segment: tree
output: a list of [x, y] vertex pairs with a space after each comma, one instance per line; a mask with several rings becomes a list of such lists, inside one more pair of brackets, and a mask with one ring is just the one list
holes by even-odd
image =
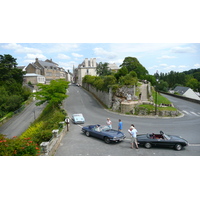
[[124, 76], [128, 74], [128, 68], [127, 70], [126, 66], [122, 66], [114, 75], [117, 80], [120, 80], [118, 79], [122, 76]]
[[2, 85], [9, 84], [7, 85], [18, 83], [22, 85], [23, 81], [23, 75], [27, 72], [24, 72], [16, 67], [17, 65], [16, 59], [11, 56], [12, 55], [6, 54], [4, 55], [0, 55], [0, 84]]
[[97, 74], [97, 75], [102, 76], [110, 75], [111, 74], [111, 70], [109, 69], [108, 64], [107, 62], [104, 63], [100, 62], [96, 68]]
[[49, 85], [39, 84], [38, 83], [39, 91], [33, 94], [36, 98], [36, 99], [41, 100], [35, 104], [37, 105], [40, 105], [46, 102], [54, 106], [58, 106], [68, 95], [66, 95], [66, 90], [68, 87], [69, 82], [66, 81], [62, 79], [57, 79], [59, 80], [52, 80]]
[[139, 61], [138, 62], [137, 58], [133, 57], [126, 57], [123, 62], [120, 66], [121, 67], [126, 67], [128, 71], [128, 73], [132, 71], [135, 71], [137, 75], [138, 78], [143, 79], [143, 75], [144, 76], [148, 74], [148, 72], [145, 67], [141, 65]]
[[186, 84], [187, 87], [189, 87], [195, 91], [197, 91], [199, 87], [199, 83], [197, 79], [193, 78], [191, 78]]

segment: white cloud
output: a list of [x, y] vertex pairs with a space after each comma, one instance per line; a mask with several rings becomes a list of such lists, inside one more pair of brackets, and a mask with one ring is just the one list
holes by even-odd
[[173, 47], [171, 50], [171, 52], [176, 53], [194, 53], [195, 51], [195, 49], [190, 47]]
[[64, 54], [58, 54], [57, 58], [62, 59], [70, 59], [70, 57]]
[[[120, 53], [137, 53], [148, 52], [146, 53], [152, 52], [150, 53], [157, 51], [163, 50], [169, 48], [171, 48], [175, 46], [175, 44], [171, 43], [115, 43], [117, 44], [113, 43], [115, 44], [110, 44], [110, 48], [111, 48], [113, 52]], [[183, 44], [178, 44], [181, 45], [185, 45]]]
[[167, 67], [169, 65], [162, 63], [164, 64], [160, 64], [161, 67]]
[[46, 56], [45, 56], [42, 54], [28, 54], [24, 57], [27, 59], [33, 59], [37, 58], [43, 60], [47, 59]]
[[84, 56], [76, 53], [72, 53], [73, 56], [76, 57], [82, 57]]
[[163, 56], [156, 58], [159, 59], [172, 59], [177, 57], [173, 56], [163, 55]]
[[42, 51], [38, 49], [34, 48], [25, 47], [21, 45], [14, 43], [8, 43], [10, 44], [2, 45], [2, 47], [6, 49], [10, 49], [15, 50], [16, 53], [42, 53]]
[[42, 54], [28, 54], [25, 56], [25, 60], [24, 58], [23, 63], [26, 63], [27, 64], [35, 62], [35, 58], [37, 58], [41, 60], [46, 60], [47, 59], [46, 56], [45, 56]]
[[193, 66], [196, 68], [200, 68], [200, 63], [199, 65], [198, 63]]
[[46, 51], [51, 53], [62, 52], [76, 51], [79, 50], [79, 46], [78, 44], [66, 43], [56, 43], [54, 44], [45, 44], [46, 46]]
[[107, 57], [105, 58], [112, 59], [117, 57], [117, 55], [115, 53], [111, 52], [109, 52], [105, 50], [102, 48], [94, 48], [93, 50], [95, 54], [95, 55], [100, 56]]

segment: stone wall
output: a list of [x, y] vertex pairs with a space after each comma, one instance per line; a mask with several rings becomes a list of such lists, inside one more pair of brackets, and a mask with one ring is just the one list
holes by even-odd
[[82, 87], [89, 91], [90, 92], [99, 100], [105, 105], [109, 108], [113, 107], [112, 106], [112, 91], [110, 88], [109, 92], [106, 92], [98, 90], [89, 84], [87, 83], [83, 83]]

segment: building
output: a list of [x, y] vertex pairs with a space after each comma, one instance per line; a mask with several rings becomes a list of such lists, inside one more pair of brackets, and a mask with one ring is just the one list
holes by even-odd
[[114, 71], [115, 72], [119, 70], [119, 67], [114, 63], [112, 64], [108, 64], [108, 68], [112, 70], [110, 71]]
[[96, 68], [98, 64], [96, 62], [96, 58], [90, 58], [90, 60], [87, 59], [89, 58], [85, 58], [85, 59], [82, 63], [78, 65], [78, 68], [76, 68], [73, 70], [74, 76], [74, 82], [80, 85], [82, 85], [82, 80], [85, 75], [89, 75], [94, 76], [98, 75], [96, 73]]
[[193, 99], [200, 100], [200, 98], [191, 88], [187, 87], [178, 86], [174, 88], [174, 93], [177, 93], [183, 96]]
[[29, 81], [34, 85], [38, 83], [44, 83], [48, 84], [52, 80], [60, 79], [64, 79], [68, 81], [68, 73], [56, 63], [51, 60], [53, 59], [48, 59], [44, 61], [40, 60], [37, 58], [36, 58], [34, 63], [29, 63], [25, 70], [26, 70], [27, 74], [24, 76], [25, 80], [25, 83], [29, 83]]

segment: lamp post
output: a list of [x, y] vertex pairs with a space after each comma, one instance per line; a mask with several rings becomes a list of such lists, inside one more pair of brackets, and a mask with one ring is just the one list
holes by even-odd
[[155, 95], [155, 115], [157, 115], [157, 95], [158, 97], [157, 91], [157, 87], [158, 79], [156, 79], [156, 83], [155, 90], [156, 94]]

